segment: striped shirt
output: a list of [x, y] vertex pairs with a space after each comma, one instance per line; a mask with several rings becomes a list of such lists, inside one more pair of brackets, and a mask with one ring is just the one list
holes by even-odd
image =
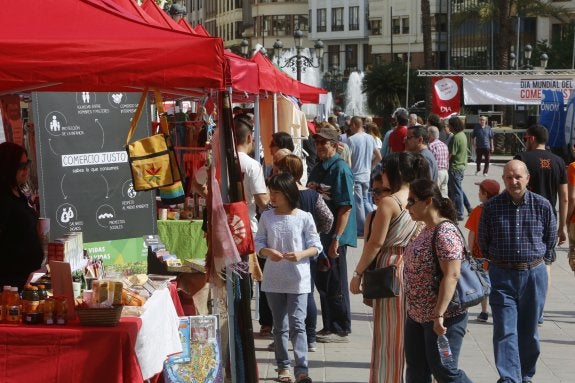
[[437, 139], [432, 142], [428, 144], [428, 148], [433, 154], [436, 160], [438, 169], [448, 169], [449, 165], [449, 151], [447, 146], [441, 140]]
[[480, 219], [478, 234], [479, 245], [484, 256], [493, 261], [507, 262], [511, 263], [530, 262], [543, 258], [548, 252], [554, 248], [557, 241], [557, 222], [552, 208], [549, 202], [543, 197], [527, 190], [520, 204], [516, 204], [512, 201], [511, 197], [506, 191], [484, 203], [484, 209]]

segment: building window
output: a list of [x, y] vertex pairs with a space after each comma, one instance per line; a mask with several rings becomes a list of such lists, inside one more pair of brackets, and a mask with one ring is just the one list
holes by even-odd
[[402, 32], [402, 34], [409, 34], [409, 16], [405, 16], [401, 18]]
[[356, 45], [345, 45], [345, 60], [346, 70], [345, 70], [348, 74], [354, 71], [358, 71], [358, 46]]
[[335, 67], [339, 69], [340, 65], [340, 61], [339, 50], [340, 49], [339, 45], [328, 45], [328, 68], [331, 68], [335, 66]]
[[291, 33], [290, 26], [285, 15], [275, 15], [273, 16], [272, 17], [272, 35], [275, 36], [283, 36], [290, 35]]
[[343, 31], [344, 29], [344, 9], [343, 7], [339, 7], [337, 8], [332, 8], [331, 17], [332, 15], [332, 21], [331, 30], [334, 31]]
[[392, 20], [392, 33], [395, 34], [400, 34], [400, 18], [398, 17], [394, 17]]
[[359, 6], [351, 6], [349, 9], [349, 30], [359, 30]]
[[298, 30], [304, 31], [308, 31], [308, 19], [307, 15], [295, 15], [293, 16], [294, 24], [294, 31], [300, 29]]
[[394, 17], [392, 20], [392, 30], [393, 34], [409, 34], [409, 16], [403, 16], [401, 17]]
[[311, 22], [312, 20], [312, 14], [310, 9], [308, 12], [308, 30], [311, 31], [312, 31], [312, 26]]
[[327, 13], [325, 8], [321, 8], [323, 9], [317, 9], [317, 32], [326, 32], [327, 20]]
[[382, 35], [382, 20], [380, 19], [374, 19], [370, 20], [370, 35]]

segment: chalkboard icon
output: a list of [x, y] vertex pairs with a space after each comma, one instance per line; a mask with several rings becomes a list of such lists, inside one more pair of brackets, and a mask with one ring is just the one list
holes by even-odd
[[77, 210], [72, 204], [66, 203], [61, 205], [57, 208], [56, 215], [56, 221], [58, 225], [64, 228], [67, 228], [75, 222], [77, 217]]
[[113, 220], [116, 216], [115, 211], [112, 206], [105, 204], [106, 205], [102, 205], [97, 209], [96, 214], [96, 216], [97, 222], [100, 227], [107, 227], [110, 225], [110, 221]]
[[56, 115], [54, 115], [52, 116], [52, 120], [50, 123], [50, 131], [55, 132], [57, 132], [61, 130], [61, 125], [59, 121], [58, 120]]

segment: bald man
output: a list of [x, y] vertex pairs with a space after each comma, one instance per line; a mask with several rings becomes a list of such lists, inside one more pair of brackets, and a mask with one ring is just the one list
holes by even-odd
[[478, 235], [479, 244], [483, 254], [490, 262], [489, 272], [492, 288], [489, 298], [493, 317], [493, 341], [495, 360], [501, 383], [506, 382], [521, 383], [532, 382], [540, 349], [538, 333], [538, 322], [543, 310], [547, 287], [547, 274], [544, 259], [554, 247], [557, 241], [557, 222], [553, 209], [547, 199], [526, 189], [530, 178], [525, 162], [517, 160], [511, 160], [505, 165], [502, 178], [505, 185], [504, 192], [484, 203], [484, 209], [480, 221]]

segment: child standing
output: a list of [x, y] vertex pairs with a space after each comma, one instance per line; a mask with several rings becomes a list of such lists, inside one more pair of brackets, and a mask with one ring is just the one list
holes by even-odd
[[[479, 195], [480, 205], [473, 209], [464, 227], [469, 230], [468, 239], [468, 243], [473, 257], [478, 258], [483, 258], [477, 239], [478, 229], [480, 218], [483, 211], [483, 203], [500, 193], [500, 185], [496, 180], [490, 179], [486, 179], [480, 182], [474, 183], [479, 186]], [[481, 322], [487, 322], [489, 315], [487, 311], [488, 297], [485, 297], [481, 302], [481, 312], [476, 319]], [[485, 269], [489, 268], [486, 260], [483, 265]]]
[[290, 369], [290, 359], [288, 353], [288, 336], [292, 340], [295, 360], [294, 373], [297, 383], [311, 383], [308, 373], [308, 365], [307, 358], [308, 348], [305, 324], [308, 294], [311, 290], [309, 257], [314, 257], [323, 249], [311, 214], [298, 209], [300, 194], [294, 177], [287, 173], [281, 173], [271, 177], [268, 182], [271, 203], [274, 208], [266, 211], [261, 215], [258, 231], [255, 239], [256, 251], [259, 257], [267, 258], [263, 273], [262, 291], [266, 292], [267, 299], [272, 312], [276, 362], [278, 367], [278, 382], [291, 382]]

